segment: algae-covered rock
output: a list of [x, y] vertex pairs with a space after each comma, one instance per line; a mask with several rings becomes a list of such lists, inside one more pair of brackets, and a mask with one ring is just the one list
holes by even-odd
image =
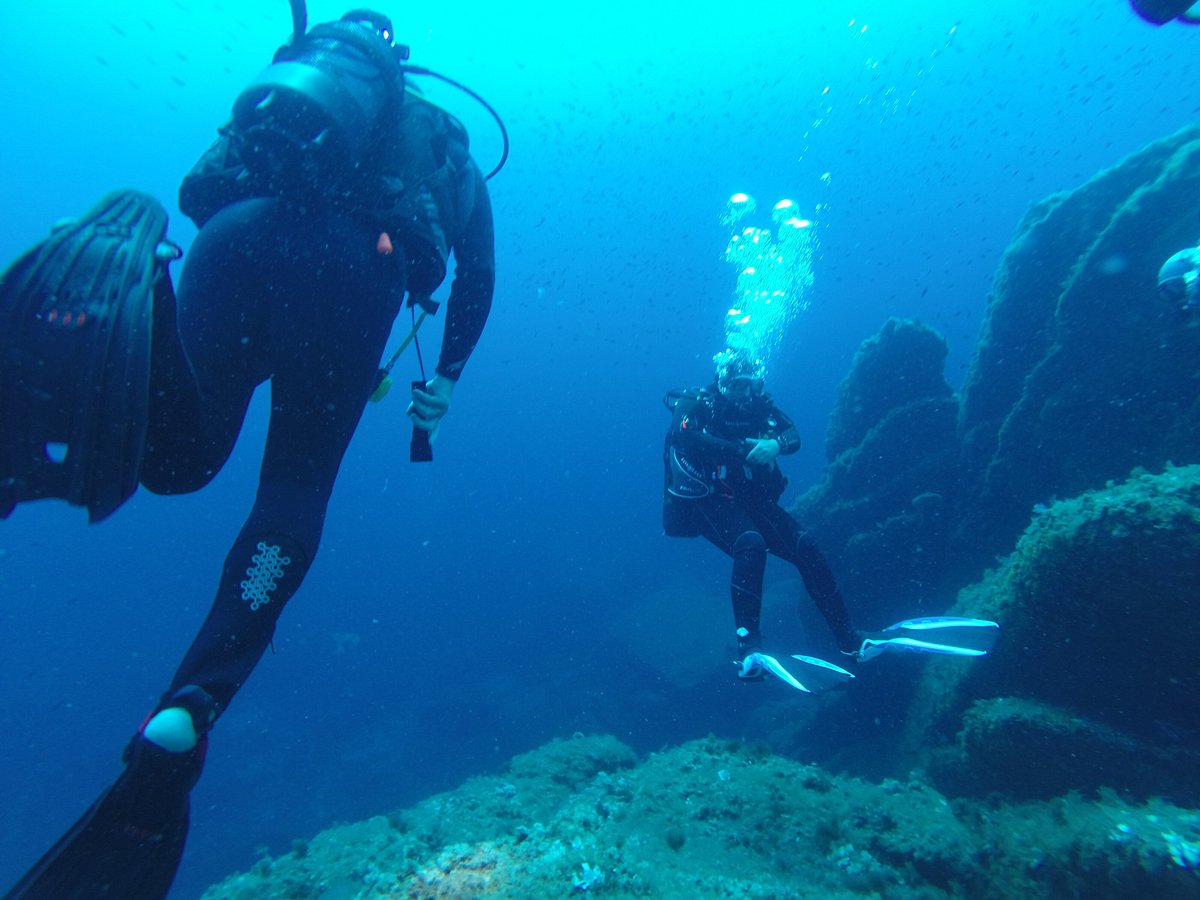
[[1200, 238], [1195, 198], [1200, 195], [1200, 125], [1192, 125], [1141, 148], [1073, 190], [1054, 194], [1033, 205], [1019, 224], [995, 277], [984, 324], [960, 398], [941, 374], [948, 348], [941, 336], [917, 322], [895, 318], [862, 344], [839, 391], [827, 434], [828, 464], [820, 482], [804, 493], [791, 510], [824, 548], [852, 605], [868, 620], [886, 607], [925, 612], [923, 598], [958, 589], [1013, 546], [1034, 506], [1097, 488], [1140, 467], [1159, 469], [1171, 461], [1200, 462], [1200, 315], [1159, 294], [1156, 273], [1165, 259]]
[[1121, 729], [1153, 734], [1160, 720], [1188, 729], [1200, 729], [1200, 671], [1194, 651], [1200, 638], [1200, 606], [1196, 602], [1200, 568], [1200, 465], [1135, 476], [1132, 480], [1046, 507], [1026, 531], [1013, 554], [1009, 596], [1000, 616], [1007, 626], [1004, 640], [986, 671], [986, 686], [1055, 703]]
[[615, 772], [635, 766], [636, 757], [630, 748], [611, 736], [578, 736], [568, 739], [557, 739], [531, 752], [519, 755], [510, 761], [507, 770], [514, 780], [531, 780], [540, 781], [549, 778], [552, 783], [573, 789], [601, 772]]
[[955, 748], [935, 755], [931, 768], [939, 785], [963, 793], [1002, 792], [1013, 797], [1052, 798], [1076, 790], [1095, 792], [1107, 786], [1117, 786], [1131, 795], [1146, 797], [1156, 795], [1188, 801], [1200, 788], [1200, 753], [1177, 745], [1160, 746], [1051, 705], [1020, 698], [1000, 697], [977, 701], [968, 710]]
[[1200, 460], [1200, 417], [1195, 399], [1200, 381], [1200, 333], [1193, 318], [1158, 294], [1155, 275], [1165, 258], [1198, 240], [1195, 198], [1200, 194], [1200, 126], [1191, 126], [1143, 148], [1073, 191], [1050, 196], [1030, 209], [1007, 250], [995, 280], [984, 326], [963, 391], [960, 430], [966, 497], [957, 526], [956, 552], [979, 561], [1003, 551], [1023, 526], [1026, 511], [1036, 503], [1098, 487], [1138, 466], [1159, 467], [1171, 459]]
[[1194, 735], [1200, 732], [1200, 671], [1194, 652], [1200, 637], [1200, 606], [1196, 602], [1200, 556], [1200, 465], [1147, 474], [1041, 509], [1002, 568], [990, 573], [982, 584], [964, 590], [952, 612], [994, 619], [1002, 624], [1001, 640], [989, 658], [969, 667], [936, 660], [927, 667], [910, 710], [909, 740], [912, 747], [959, 746], [964, 782], [983, 788], [1042, 795], [1106, 784], [1141, 793], [1164, 792], [1185, 793], [1196, 786], [1200, 754]]
[[[564, 745], [619, 746], [612, 738], [576, 738], [523, 756], [519, 786], [506, 774], [474, 778], [458, 790], [430, 798], [411, 810], [327, 830], [283, 857], [262, 860], [251, 872], [233, 876], [205, 893], [205, 900], [258, 900], [262, 898], [504, 898], [536, 900], [585, 894], [609, 898], [847, 898], [869, 896], [929, 900], [950, 896], [1052, 898], [1066, 896], [1183, 897], [1200, 888], [1200, 815], [1161, 801], [1132, 806], [1112, 795], [1011, 805], [950, 802], [922, 780], [871, 782], [840, 776], [774, 754], [764, 748], [710, 738], [657, 752], [633, 768], [600, 772], [565, 789], [580, 770]], [[553, 767], [560, 761], [571, 774], [563, 778]]]
[[948, 348], [943, 337], [917, 321], [892, 318], [887, 321], [879, 334], [863, 342], [856, 354], [851, 371], [838, 388], [837, 404], [831, 417], [826, 440], [826, 454], [831, 461], [856, 446], [889, 414], [914, 402], [951, 397], [953, 393], [943, 374]]
[[638, 760], [630, 748], [610, 735], [589, 736], [578, 735], [567, 739], [558, 739], [512, 759], [501, 775], [469, 779], [459, 790], [425, 802], [397, 816], [398, 825], [430, 846], [478, 842], [495, 836], [498, 832], [551, 818], [571, 796], [601, 773], [617, 774], [634, 766]]
[[982, 896], [993, 898], [1069, 897], [1114, 900], [1183, 900], [1200, 894], [1200, 877], [1196, 867], [1200, 859], [1200, 814], [1156, 800], [1133, 806], [1109, 790], [1093, 800], [1075, 794], [1040, 803], [973, 805], [955, 804], [972, 833], [981, 835], [989, 848], [998, 848], [1002, 858], [992, 870], [1004, 865], [1004, 872]]
[[854, 599], [886, 596], [897, 601], [898, 585], [914, 593], [925, 591], [940, 571], [957, 478], [957, 400], [942, 374], [948, 349], [943, 338], [928, 327], [912, 320], [890, 319], [879, 334], [865, 341], [857, 352], [851, 372], [841, 384], [827, 439], [828, 464], [821, 482], [800, 498], [792, 512], [813, 532], [833, 564], [845, 593]]

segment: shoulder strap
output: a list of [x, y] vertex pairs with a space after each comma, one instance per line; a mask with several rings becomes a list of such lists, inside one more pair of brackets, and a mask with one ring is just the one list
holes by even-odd
[[674, 412], [679, 402], [686, 399], [711, 402], [711, 395], [705, 388], [693, 387], [691, 388], [678, 388], [670, 390], [664, 395], [663, 400], [664, 407], [669, 411]]

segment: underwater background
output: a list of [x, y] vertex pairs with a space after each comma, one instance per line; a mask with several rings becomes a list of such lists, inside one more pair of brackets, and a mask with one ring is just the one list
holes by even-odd
[[[829, 417], [859, 345], [895, 316], [918, 319], [946, 337], [945, 380], [962, 389], [1001, 259], [1027, 208], [1051, 193], [1073, 189], [1141, 147], [1198, 120], [1199, 32], [1147, 26], [1118, 1], [1086, 4], [758, 4], [375, 4], [391, 16], [414, 61], [470, 85], [498, 109], [511, 135], [512, 158], [490, 185], [496, 218], [498, 279], [494, 309], [427, 467], [407, 463], [409, 425], [400, 396], [368, 409], [344, 463], [326, 523], [322, 552], [280, 623], [274, 645], [214, 733], [204, 777], [193, 795], [193, 829], [172, 897], [198, 897], [207, 885], [326, 827], [407, 807], [559, 737], [608, 733], [640, 754], [707, 736], [760, 740], [761, 707], [785, 700], [782, 684], [739, 685], [730, 664], [729, 562], [704, 542], [666, 539], [661, 528], [663, 392], [708, 381], [736, 275], [721, 257], [730, 233], [720, 220], [729, 195], [744, 190], [766, 205], [788, 196], [813, 220], [817, 244], [809, 309], [794, 321], [768, 375], [771, 394], [795, 420], [806, 446], [783, 463], [792, 501], [822, 477]], [[0, 526], [0, 884], [11, 884], [118, 773], [120, 749], [163, 690], [208, 609], [223, 558], [252, 501], [268, 406], [260, 390], [233, 458], [212, 485], [192, 497], [159, 498], [142, 491], [112, 519], [89, 529], [82, 511], [54, 503], [27, 504]], [[172, 210], [171, 237], [186, 248], [195, 228], [173, 209], [179, 181], [224, 122], [234, 98], [291, 30], [284, 0], [139, 2], [6, 4], [0, 16], [6, 137], [0, 144], [0, 260], [11, 261], [61, 217], [82, 212], [110, 189], [129, 186], [152, 192]], [[431, 82], [428, 91], [468, 123], [475, 158], [488, 171], [502, 150], [494, 124], [469, 98]], [[828, 636], [806, 603], [768, 636], [790, 652], [827, 651]], [[792, 597], [800, 588], [793, 574], [771, 563], [767, 592]], [[901, 603], [847, 594], [890, 622], [912, 612]], [[310, 23], [338, 17], [344, 5], [311, 2]], [[950, 593], [921, 600], [929, 611], [949, 608]], [[657, 616], [662, 595], [690, 598]], [[437, 352], [436, 329], [426, 329], [426, 362]], [[826, 751], [834, 757], [845, 734], [830, 731]], [[416, 377], [411, 350], [397, 372]]]

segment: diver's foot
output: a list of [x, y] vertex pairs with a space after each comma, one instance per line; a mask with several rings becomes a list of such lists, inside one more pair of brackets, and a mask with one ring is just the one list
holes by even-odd
[[761, 663], [759, 658], [760, 654], [756, 651], [743, 657], [739, 664], [738, 678], [744, 681], [762, 681], [766, 679], [767, 672]]
[[736, 629], [737, 645], [737, 657], [734, 661], [739, 667], [738, 677], [743, 680], [752, 681], [759, 681], [764, 680], [767, 674], [759, 659], [758, 655], [761, 651], [761, 636], [756, 632], [752, 632], [743, 626]]

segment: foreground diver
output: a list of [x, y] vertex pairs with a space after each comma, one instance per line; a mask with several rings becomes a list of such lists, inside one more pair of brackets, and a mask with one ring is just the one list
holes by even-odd
[[1145, 21], [1157, 25], [1162, 25], [1175, 21], [1185, 24], [1200, 24], [1200, 0], [1130, 0], [1130, 5], [1136, 14]]
[[776, 457], [796, 452], [801, 444], [794, 425], [765, 391], [765, 364], [742, 351], [727, 349], [716, 355], [716, 378], [709, 388], [670, 392], [664, 400], [674, 414], [664, 449], [665, 482], [664, 529], [669, 536], [702, 536], [733, 559], [731, 589], [740, 679], [759, 680], [768, 672], [798, 690], [809, 691], [812, 685], [829, 686], [855, 677], [842, 666], [803, 654], [791, 657], [805, 664], [805, 675], [798, 678], [763, 650], [760, 628], [763, 580], [768, 552], [794, 565], [829, 627], [846, 662], [872, 660], [888, 650], [962, 656], [984, 656], [994, 642], [998, 627], [990, 621], [949, 617], [904, 620], [879, 633], [862, 632], [853, 625], [828, 563], [811, 537], [778, 503], [786, 484]]
[[144, 900], [165, 897], [179, 864], [188, 828], [189, 793], [201, 774], [209, 732], [266, 650], [285, 603], [297, 591], [318, 550], [326, 509], [342, 457], [378, 378], [378, 362], [405, 294], [427, 307], [452, 251], [457, 265], [435, 377], [414, 391], [409, 411], [417, 433], [435, 432], [488, 317], [494, 288], [493, 225], [485, 179], [468, 154], [466, 134], [452, 117], [420, 98], [404, 80], [406, 51], [393, 43], [390, 20], [364, 9], [306, 32], [302, 20], [271, 66], [238, 98], [231, 122], [182, 184], [179, 207], [201, 226], [179, 281], [177, 308], [166, 266], [180, 253], [166, 239], [166, 214], [152, 198], [132, 192], [117, 193], [22, 257], [0, 281], [0, 411], [6, 424], [0, 443], [0, 515], [24, 500], [56, 496], [87, 507], [93, 521], [110, 514], [141, 484], [160, 494], [193, 491], [211, 481], [231, 452], [255, 386], [271, 381], [270, 424], [255, 503], [224, 564], [212, 609], [164, 695], [125, 748], [123, 774], [6, 896], [13, 898]]

